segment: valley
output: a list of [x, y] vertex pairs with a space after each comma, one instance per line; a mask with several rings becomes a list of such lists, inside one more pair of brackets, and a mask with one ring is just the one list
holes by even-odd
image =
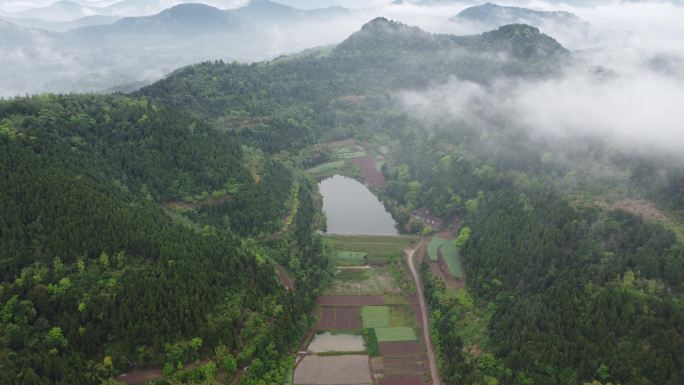
[[[680, 385], [684, 378], [684, 170], [674, 116], [679, 84], [676, 60], [639, 58], [637, 66], [589, 51], [572, 51], [548, 32], [547, 23], [584, 23], [570, 14], [487, 5], [439, 17], [450, 25], [473, 21], [487, 26], [483, 33], [464, 35], [432, 32], [383, 17], [367, 19], [330, 45], [255, 63], [205, 61], [175, 69], [162, 79], [127, 93], [27, 95], [0, 101], [0, 383], [12, 385], [239, 385], [609, 385]], [[193, 32], [232, 28], [240, 19], [267, 36], [292, 21], [328, 24], [345, 9], [299, 11], [264, 0], [227, 11], [195, 4], [88, 28], [99, 33], [60, 32], [59, 38], [77, 46], [84, 39], [129, 64], [127, 51], [106, 47], [122, 39], [150, 51], [131, 60], [164, 60], [156, 36], [171, 40]], [[51, 39], [52, 33], [30, 33], [0, 21], [0, 32], [18, 44], [34, 38]], [[433, 5], [395, 3], [389, 8], [433, 10]], [[630, 93], [633, 73], [640, 90], [666, 89], [670, 92]], [[176, 50], [189, 63], [200, 60], [193, 50]], [[222, 45], [248, 40], [223, 34]]]

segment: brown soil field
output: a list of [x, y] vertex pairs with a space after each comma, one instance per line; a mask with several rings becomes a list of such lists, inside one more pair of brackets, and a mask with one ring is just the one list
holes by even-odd
[[294, 374], [293, 385], [372, 385], [373, 382], [371, 377], [368, 356], [362, 355], [344, 355], [342, 356], [306, 356], [297, 367]]
[[427, 373], [425, 366], [420, 357], [421, 356], [417, 356], [397, 357], [383, 357], [384, 371], [387, 376], [406, 377], [420, 377]]
[[379, 343], [380, 352], [382, 357], [394, 356], [398, 356], [413, 355], [420, 352], [420, 347], [417, 341], [399, 341], [397, 342], [383, 342]]
[[357, 306], [380, 305], [384, 304], [384, 296], [319, 296], [317, 300], [317, 304], [324, 306]]
[[384, 377], [379, 380], [379, 385], [425, 385], [421, 377]]
[[335, 308], [323, 308], [320, 320], [319, 319], [318, 329], [334, 329], [335, 325]]
[[375, 159], [370, 156], [365, 156], [363, 157], [355, 158], [350, 160], [350, 162], [356, 165], [360, 168], [363, 179], [369, 184], [376, 188], [383, 188], [385, 184], [385, 179], [381, 172], [377, 170], [375, 163]]
[[318, 325], [318, 329], [329, 330], [338, 329], [345, 330], [360, 329], [360, 324], [359, 309], [356, 307], [324, 307]]

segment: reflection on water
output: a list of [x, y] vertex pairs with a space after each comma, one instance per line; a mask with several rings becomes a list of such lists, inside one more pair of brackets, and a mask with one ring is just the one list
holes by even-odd
[[327, 218], [327, 233], [344, 234], [389, 235], [398, 235], [395, 221], [375, 195], [362, 184], [354, 179], [338, 175], [319, 182], [319, 188], [323, 198], [323, 209]]

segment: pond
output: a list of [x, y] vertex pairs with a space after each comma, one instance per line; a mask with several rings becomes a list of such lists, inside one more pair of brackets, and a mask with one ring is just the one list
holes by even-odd
[[395, 221], [379, 200], [366, 186], [354, 179], [340, 175], [336, 175], [319, 182], [319, 189], [323, 197], [323, 209], [327, 218], [327, 232], [334, 234], [398, 235]]

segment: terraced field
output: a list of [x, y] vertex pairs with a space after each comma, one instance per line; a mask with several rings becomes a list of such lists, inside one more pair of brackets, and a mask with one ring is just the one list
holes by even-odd
[[[416, 297], [407, 289], [402, 289], [399, 280], [412, 280], [405, 269], [397, 271], [397, 265], [392, 265], [390, 256], [414, 245], [417, 237], [329, 236], [336, 250], [334, 259], [340, 268], [333, 281], [324, 294], [318, 298], [319, 310], [318, 332], [295, 368], [293, 385], [367, 384], [410, 385], [431, 383], [423, 339], [417, 336], [423, 334], [416, 312]], [[361, 257], [373, 265], [347, 267], [350, 261], [359, 262]], [[358, 294], [349, 294], [349, 288], [357, 284]], [[355, 372], [343, 378], [342, 366], [347, 367], [346, 372]], [[363, 341], [361, 350], [354, 350], [359, 348], [359, 341]]]

